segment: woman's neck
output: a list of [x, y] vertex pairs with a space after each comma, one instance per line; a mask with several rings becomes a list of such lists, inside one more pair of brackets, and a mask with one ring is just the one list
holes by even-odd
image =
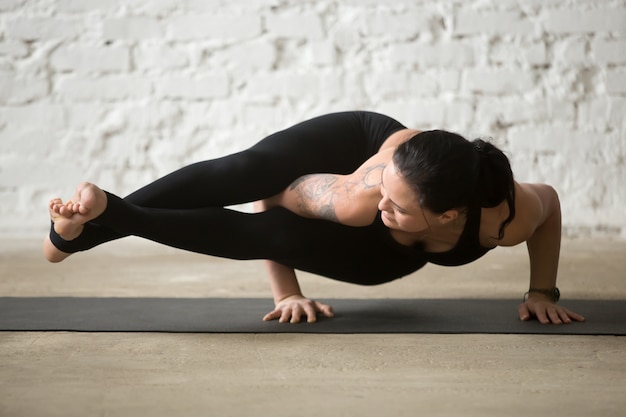
[[439, 251], [443, 251], [451, 249], [456, 245], [464, 230], [467, 221], [467, 217], [464, 213], [455, 219], [445, 224], [432, 225], [426, 230], [418, 232], [407, 232], [399, 230], [391, 230], [391, 234], [397, 242], [403, 245], [410, 246], [419, 243], [423, 244], [427, 250]]

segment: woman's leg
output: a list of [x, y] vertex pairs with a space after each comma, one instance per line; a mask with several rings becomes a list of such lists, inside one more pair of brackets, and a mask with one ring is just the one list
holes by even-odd
[[307, 174], [318, 173], [348, 174], [352, 172], [377, 151], [387, 137], [405, 126], [386, 116], [369, 112], [345, 112], [325, 115], [302, 122], [282, 131], [272, 134], [246, 150], [220, 158], [196, 163], [176, 171], [136, 191], [124, 199], [142, 207], [175, 208], [220, 207], [255, 201], [272, 196], [282, 191], [297, 178]]
[[[365, 158], [366, 139], [355, 112], [325, 115], [299, 124], [271, 135], [245, 151], [224, 157], [192, 164], [163, 177], [127, 196], [126, 200], [138, 206], [158, 208], [180, 208], [221, 207], [265, 198], [279, 192], [299, 176], [315, 172], [349, 172]], [[127, 236], [116, 230], [90, 223], [85, 224], [79, 237], [69, 241], [62, 238], [56, 231], [52, 222], [49, 238], [52, 247], [47, 248], [54, 252], [54, 247], [63, 253], [58, 256], [62, 260], [66, 254], [89, 249], [102, 243]]]
[[173, 247], [194, 252], [233, 259], [271, 259], [291, 267], [348, 282], [370, 285], [389, 281], [407, 274], [422, 266], [426, 262], [412, 251], [397, 250], [398, 244], [390, 244], [388, 232], [382, 223], [378, 222], [366, 227], [350, 227], [331, 222], [302, 218], [280, 207], [258, 214], [247, 214], [219, 207], [188, 209], [168, 209], [141, 207], [130, 203], [91, 184], [84, 183], [79, 186], [78, 200], [85, 211], [69, 218], [65, 223], [65, 232], [71, 235], [79, 232], [85, 222], [115, 230], [124, 235], [134, 235]]
[[[187, 209], [206, 207], [220, 207], [267, 198], [281, 191], [297, 178], [306, 174], [319, 172], [350, 173], [374, 153], [387, 136], [403, 126], [386, 116], [364, 112], [344, 112], [317, 117], [271, 135], [247, 150], [225, 157], [193, 164], [176, 171], [140, 189], [126, 197], [127, 201], [140, 207]], [[65, 253], [86, 250], [100, 244], [127, 235], [100, 225], [87, 223], [77, 239], [66, 241], [56, 233], [52, 224], [49, 240], [56, 248]], [[378, 126], [376, 131], [371, 126]]]
[[277, 194], [297, 178], [303, 175], [320, 172], [347, 173], [351, 172], [370, 156], [368, 152], [368, 141], [356, 112], [346, 112], [322, 116], [300, 123], [282, 131], [272, 134], [246, 150], [220, 158], [196, 163], [176, 171], [125, 197], [129, 202], [146, 207], [177, 208], [219, 207], [255, 201]]

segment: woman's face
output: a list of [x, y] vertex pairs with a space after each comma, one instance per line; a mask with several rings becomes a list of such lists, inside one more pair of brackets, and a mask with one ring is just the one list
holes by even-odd
[[436, 220], [435, 216], [427, 210], [423, 209], [419, 203], [419, 197], [415, 193], [407, 184], [403, 177], [396, 170], [395, 166], [392, 161], [384, 169], [382, 173], [381, 192], [382, 197], [377, 207], [381, 212], [382, 221], [388, 228], [413, 233], [425, 232], [430, 228], [429, 223]]

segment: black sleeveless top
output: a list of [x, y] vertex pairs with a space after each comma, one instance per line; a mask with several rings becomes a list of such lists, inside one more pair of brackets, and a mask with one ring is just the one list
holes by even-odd
[[[446, 266], [456, 266], [469, 263], [481, 257], [491, 249], [480, 246], [478, 235], [480, 220], [480, 209], [477, 204], [475, 208], [469, 209], [465, 227], [456, 245], [451, 250], [440, 253], [426, 252], [421, 243], [409, 246], [400, 244], [392, 236], [389, 229], [382, 221], [380, 211], [372, 224], [362, 227], [352, 227], [333, 222], [314, 219], [305, 219], [279, 206], [265, 213], [269, 217], [280, 216], [280, 226], [272, 235], [284, 249], [283, 255], [271, 259], [294, 268], [341, 281], [364, 285], [376, 285], [389, 282], [406, 276], [422, 268], [425, 264], [430, 263]], [[287, 238], [294, 233], [301, 237], [297, 239]], [[263, 240], [268, 241], [267, 235], [263, 234]], [[268, 223], [274, 221], [267, 218]]]
[[[479, 204], [474, 203], [468, 209], [467, 219], [465, 227], [457, 243], [451, 250], [444, 252], [429, 252], [425, 251], [422, 244], [418, 243], [411, 246], [402, 245], [395, 240], [387, 230], [388, 237], [399, 246], [404, 248], [405, 251], [413, 252], [416, 257], [420, 257], [431, 263], [443, 266], [457, 266], [470, 263], [480, 258], [493, 248], [486, 248], [481, 245], [479, 239], [479, 232], [481, 216], [481, 208]], [[383, 223], [379, 211], [377, 222]]]

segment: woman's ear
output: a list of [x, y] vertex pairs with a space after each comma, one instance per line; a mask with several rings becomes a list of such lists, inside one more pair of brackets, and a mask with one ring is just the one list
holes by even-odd
[[438, 220], [440, 224], [444, 225], [456, 220], [459, 216], [459, 211], [454, 209], [450, 210], [448, 210], [438, 216]]

